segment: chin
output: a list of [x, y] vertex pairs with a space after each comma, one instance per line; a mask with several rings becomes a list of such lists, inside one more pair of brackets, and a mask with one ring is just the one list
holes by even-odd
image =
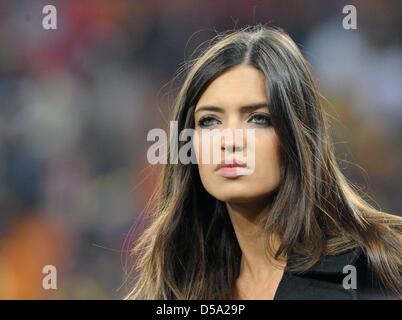
[[276, 189], [268, 190], [264, 189], [264, 190], [253, 188], [245, 184], [239, 185], [233, 184], [228, 185], [222, 185], [218, 187], [220, 189], [217, 189], [217, 185], [214, 186], [213, 190], [211, 190], [210, 194], [217, 199], [224, 202], [239, 203], [249, 203], [255, 201], [260, 201], [265, 198], [268, 198], [275, 193]]
[[225, 202], [242, 203], [246, 203], [254, 200], [259, 198], [261, 196], [259, 195], [251, 192], [245, 188], [242, 188], [238, 190], [237, 189], [232, 187], [227, 187], [229, 188], [221, 188], [218, 192], [214, 192], [212, 195], [219, 200]]

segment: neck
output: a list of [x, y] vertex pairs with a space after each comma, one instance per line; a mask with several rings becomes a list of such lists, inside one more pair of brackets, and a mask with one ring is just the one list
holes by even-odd
[[[269, 277], [273, 271], [286, 267], [286, 260], [282, 256], [277, 259], [272, 255], [266, 252], [264, 246], [263, 231], [259, 222], [262, 217], [269, 214], [269, 205], [265, 202], [253, 202], [253, 204], [242, 204], [226, 203], [227, 209], [237, 237], [242, 253], [241, 267], [240, 274], [246, 274], [257, 281]], [[274, 233], [268, 235], [267, 239], [270, 243], [274, 253], [279, 248], [280, 240], [278, 236]]]

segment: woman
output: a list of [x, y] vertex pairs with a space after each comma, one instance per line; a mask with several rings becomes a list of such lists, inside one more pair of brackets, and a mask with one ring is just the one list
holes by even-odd
[[[178, 130], [193, 128], [196, 133], [213, 129], [254, 129], [255, 166], [252, 174], [239, 174], [238, 170], [244, 163], [219, 164], [198, 162], [198, 164], [168, 164], [164, 166], [159, 186], [153, 198], [152, 220], [132, 252], [137, 257], [135, 286], [127, 298], [136, 299], [365, 299], [400, 298], [402, 294], [401, 259], [402, 221], [400, 217], [379, 211], [369, 206], [348, 184], [337, 165], [319, 95], [308, 65], [294, 42], [282, 31], [258, 25], [216, 37], [207, 50], [190, 64], [187, 76], [175, 102], [172, 119], [178, 122]], [[234, 155], [245, 151], [251, 143], [224, 138], [219, 151]], [[193, 142], [200, 151], [207, 138], [197, 134]], [[200, 160], [201, 155], [199, 150], [195, 156]]]

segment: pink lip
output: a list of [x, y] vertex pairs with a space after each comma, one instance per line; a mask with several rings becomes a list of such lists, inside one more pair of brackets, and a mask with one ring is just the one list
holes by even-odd
[[244, 162], [235, 159], [231, 160], [222, 160], [220, 164], [217, 167], [215, 172], [219, 175], [228, 178], [234, 178], [245, 174], [245, 171], [247, 166]]
[[216, 175], [217, 174], [224, 177], [231, 178], [236, 177], [242, 175], [241, 173], [241, 169], [245, 167], [237, 166], [223, 166], [216, 171]]
[[246, 163], [239, 161], [235, 159], [231, 160], [227, 160], [223, 159], [219, 165], [217, 166], [216, 170], [218, 170], [224, 167], [246, 167]]

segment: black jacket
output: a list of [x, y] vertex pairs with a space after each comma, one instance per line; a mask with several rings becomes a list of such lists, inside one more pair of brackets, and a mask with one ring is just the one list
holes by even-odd
[[[275, 295], [274, 300], [298, 299], [319, 300], [317, 299], [334, 300], [342, 300], [349, 299], [353, 300], [384, 299], [400, 299], [399, 297], [382, 287], [377, 276], [368, 262], [367, 257], [362, 249], [359, 247], [340, 255], [334, 256], [327, 256], [307, 271], [303, 273], [292, 273], [286, 268]], [[344, 282], [345, 277], [353, 273], [356, 275], [356, 280], [355, 285], [348, 289], [343, 283], [351, 284], [348, 277]], [[344, 266], [354, 266], [347, 269], [344, 274]], [[349, 270], [355, 266], [355, 273]]]

